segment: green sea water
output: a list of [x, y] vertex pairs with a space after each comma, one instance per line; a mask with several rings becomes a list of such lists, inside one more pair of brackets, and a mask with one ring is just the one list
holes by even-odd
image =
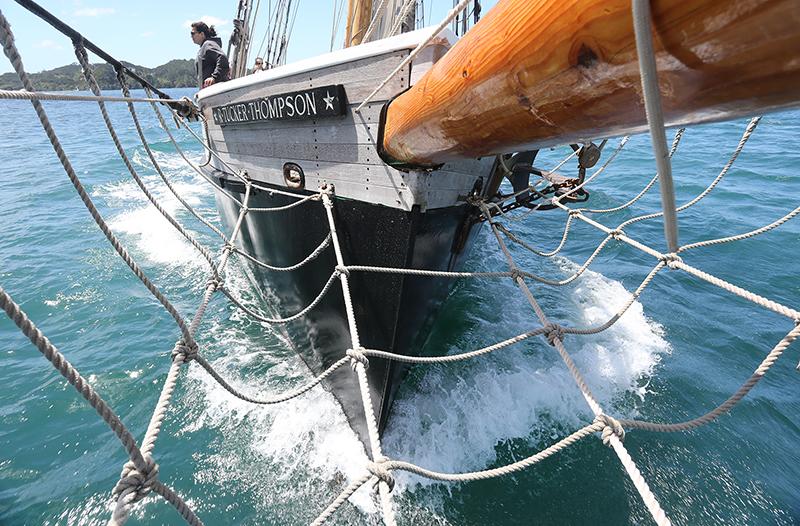
[[[77, 197], [27, 101], [0, 101], [0, 221], [0, 285], [102, 396], [139, 441], [143, 437], [170, 365], [169, 355], [180, 334], [174, 322], [113, 251]], [[348, 483], [362, 475], [367, 457], [332, 396], [319, 387], [280, 407], [254, 407], [232, 397], [194, 363], [184, 369], [154, 452], [163, 482], [175, 490], [207, 525], [303, 524], [312, 522]], [[795, 322], [684, 273], [662, 270], [626, 315], [609, 331], [592, 337], [567, 336], [565, 344], [602, 407], [615, 417], [681, 423], [707, 413], [735, 393]], [[500, 466], [525, 458], [591, 422], [592, 413], [554, 349], [537, 338], [473, 361], [416, 367], [402, 386], [384, 436], [384, 454], [437, 471], [464, 472]], [[625, 445], [673, 524], [800, 525], [799, 351], [791, 345], [760, 383], [731, 413], [702, 428], [675, 435], [629, 430]], [[111, 492], [127, 457], [114, 434], [6, 317], [0, 328], [0, 525], [105, 525], [113, 506]], [[436, 483], [398, 472], [394, 498], [399, 524], [440, 525], [546, 524], [634, 525], [654, 523], [613, 451], [591, 436], [538, 465], [501, 478], [462, 484]], [[71, 161], [99, 209], [130, 254], [186, 319], [194, 317], [208, 278], [207, 262], [146, 201], [111, 144], [95, 103], [43, 103]], [[800, 111], [765, 116], [732, 170], [710, 196], [678, 216], [682, 244], [746, 233], [780, 218], [798, 206], [800, 186]], [[229, 382], [253, 396], [270, 397], [308, 382], [310, 373], [274, 328], [248, 319], [222, 296], [214, 296], [197, 334], [202, 353]], [[458, 280], [426, 346], [429, 352], [455, 353], [475, 349], [539, 327], [535, 314], [516, 286], [508, 280]], [[800, 299], [800, 226], [793, 220], [772, 231], [741, 242], [697, 249], [681, 254], [686, 263], [793, 309]], [[579, 328], [598, 326], [615, 314], [656, 264], [654, 258], [613, 240], [581, 278], [561, 288], [526, 280], [551, 322]], [[674, 157], [677, 202], [684, 204], [702, 192], [726, 164], [748, 122], [741, 120], [688, 129]], [[655, 174], [649, 138], [633, 136], [613, 164], [589, 185], [591, 208], [613, 208], [633, 199]], [[183, 209], [154, 171], [122, 104], [108, 105], [125, 150], [160, 202], [212, 251], [220, 254], [220, 240]], [[189, 205], [219, 224], [211, 187], [186, 166], [145, 106], [136, 104], [158, 161]], [[546, 261], [515, 245], [510, 250], [519, 267], [547, 279], [564, 279], [586, 261], [604, 237], [595, 229], [574, 221], [561, 254]], [[564, 233], [566, 215], [551, 210], [505, 225], [540, 251], [557, 248]], [[503, 271], [508, 267], [489, 229], [482, 229], [466, 270]], [[127, 524], [182, 524], [182, 519], [163, 499], [151, 495], [135, 507]], [[370, 495], [361, 490], [329, 521], [333, 524], [375, 524], [378, 518]], [[660, 207], [655, 189], [629, 209], [593, 218], [611, 227]], [[636, 223], [625, 229], [628, 235], [664, 252], [663, 227], [658, 220]], [[252, 306], [261, 302], [238, 263], [230, 268], [225, 284]], [[536, 166], [552, 169], [570, 150], [541, 152]], [[189, 134], [178, 131], [179, 143], [198, 162], [203, 151]], [[617, 138], [605, 147], [602, 164], [621, 141]], [[562, 170], [572, 176], [574, 161]]]

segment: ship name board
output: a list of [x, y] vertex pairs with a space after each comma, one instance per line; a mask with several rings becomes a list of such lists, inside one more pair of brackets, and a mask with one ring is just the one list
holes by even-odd
[[273, 95], [266, 97], [219, 106], [212, 107], [212, 112], [215, 124], [222, 126], [236, 124], [241, 124], [270, 121], [290, 120], [335, 117], [344, 115], [346, 106], [344, 85], [330, 85], [317, 88]]

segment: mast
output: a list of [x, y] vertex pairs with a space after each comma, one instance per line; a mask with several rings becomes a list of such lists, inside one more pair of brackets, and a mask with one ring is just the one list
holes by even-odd
[[[247, 61], [251, 36], [250, 29], [251, 3], [247, 0], [240, 0], [237, 9], [237, 14], [233, 21], [234, 28], [229, 40], [227, 54], [230, 60], [230, 72], [231, 78], [237, 78], [247, 74]], [[231, 54], [231, 46], [236, 47]]]
[[348, 5], [346, 31], [345, 41], [343, 47], [346, 48], [360, 44], [366, 31], [370, 24], [373, 8], [373, 4], [372, 0], [349, 0]]
[[[502, 0], [408, 91], [387, 105], [382, 131], [382, 157], [392, 165], [431, 167], [459, 158], [473, 158], [643, 132], [646, 127], [630, 0]], [[664, 116], [668, 126], [681, 126], [729, 119], [800, 106], [800, 16], [800, 0], [653, 0], [651, 4], [655, 48]]]

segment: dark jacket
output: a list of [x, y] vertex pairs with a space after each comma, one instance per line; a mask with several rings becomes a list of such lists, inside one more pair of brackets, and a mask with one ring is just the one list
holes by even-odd
[[221, 82], [229, 80], [230, 67], [227, 57], [221, 48], [222, 40], [218, 37], [211, 37], [204, 40], [200, 47], [195, 64], [198, 77], [198, 86], [202, 89], [205, 78], [213, 77], [216, 82]]

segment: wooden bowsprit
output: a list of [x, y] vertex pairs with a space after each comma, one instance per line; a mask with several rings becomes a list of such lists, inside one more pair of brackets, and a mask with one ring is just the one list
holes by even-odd
[[[415, 85], [387, 106], [382, 132], [382, 158], [394, 166], [433, 167], [458, 158], [474, 158], [637, 133], [647, 131], [630, 1], [618, 0], [502, 0]], [[661, 96], [667, 126], [682, 126], [730, 119], [799, 106], [800, 91], [800, 20], [790, 15], [800, 8], [799, 0], [723, 0], [719, 1], [661, 0], [651, 2], [653, 30]]]

